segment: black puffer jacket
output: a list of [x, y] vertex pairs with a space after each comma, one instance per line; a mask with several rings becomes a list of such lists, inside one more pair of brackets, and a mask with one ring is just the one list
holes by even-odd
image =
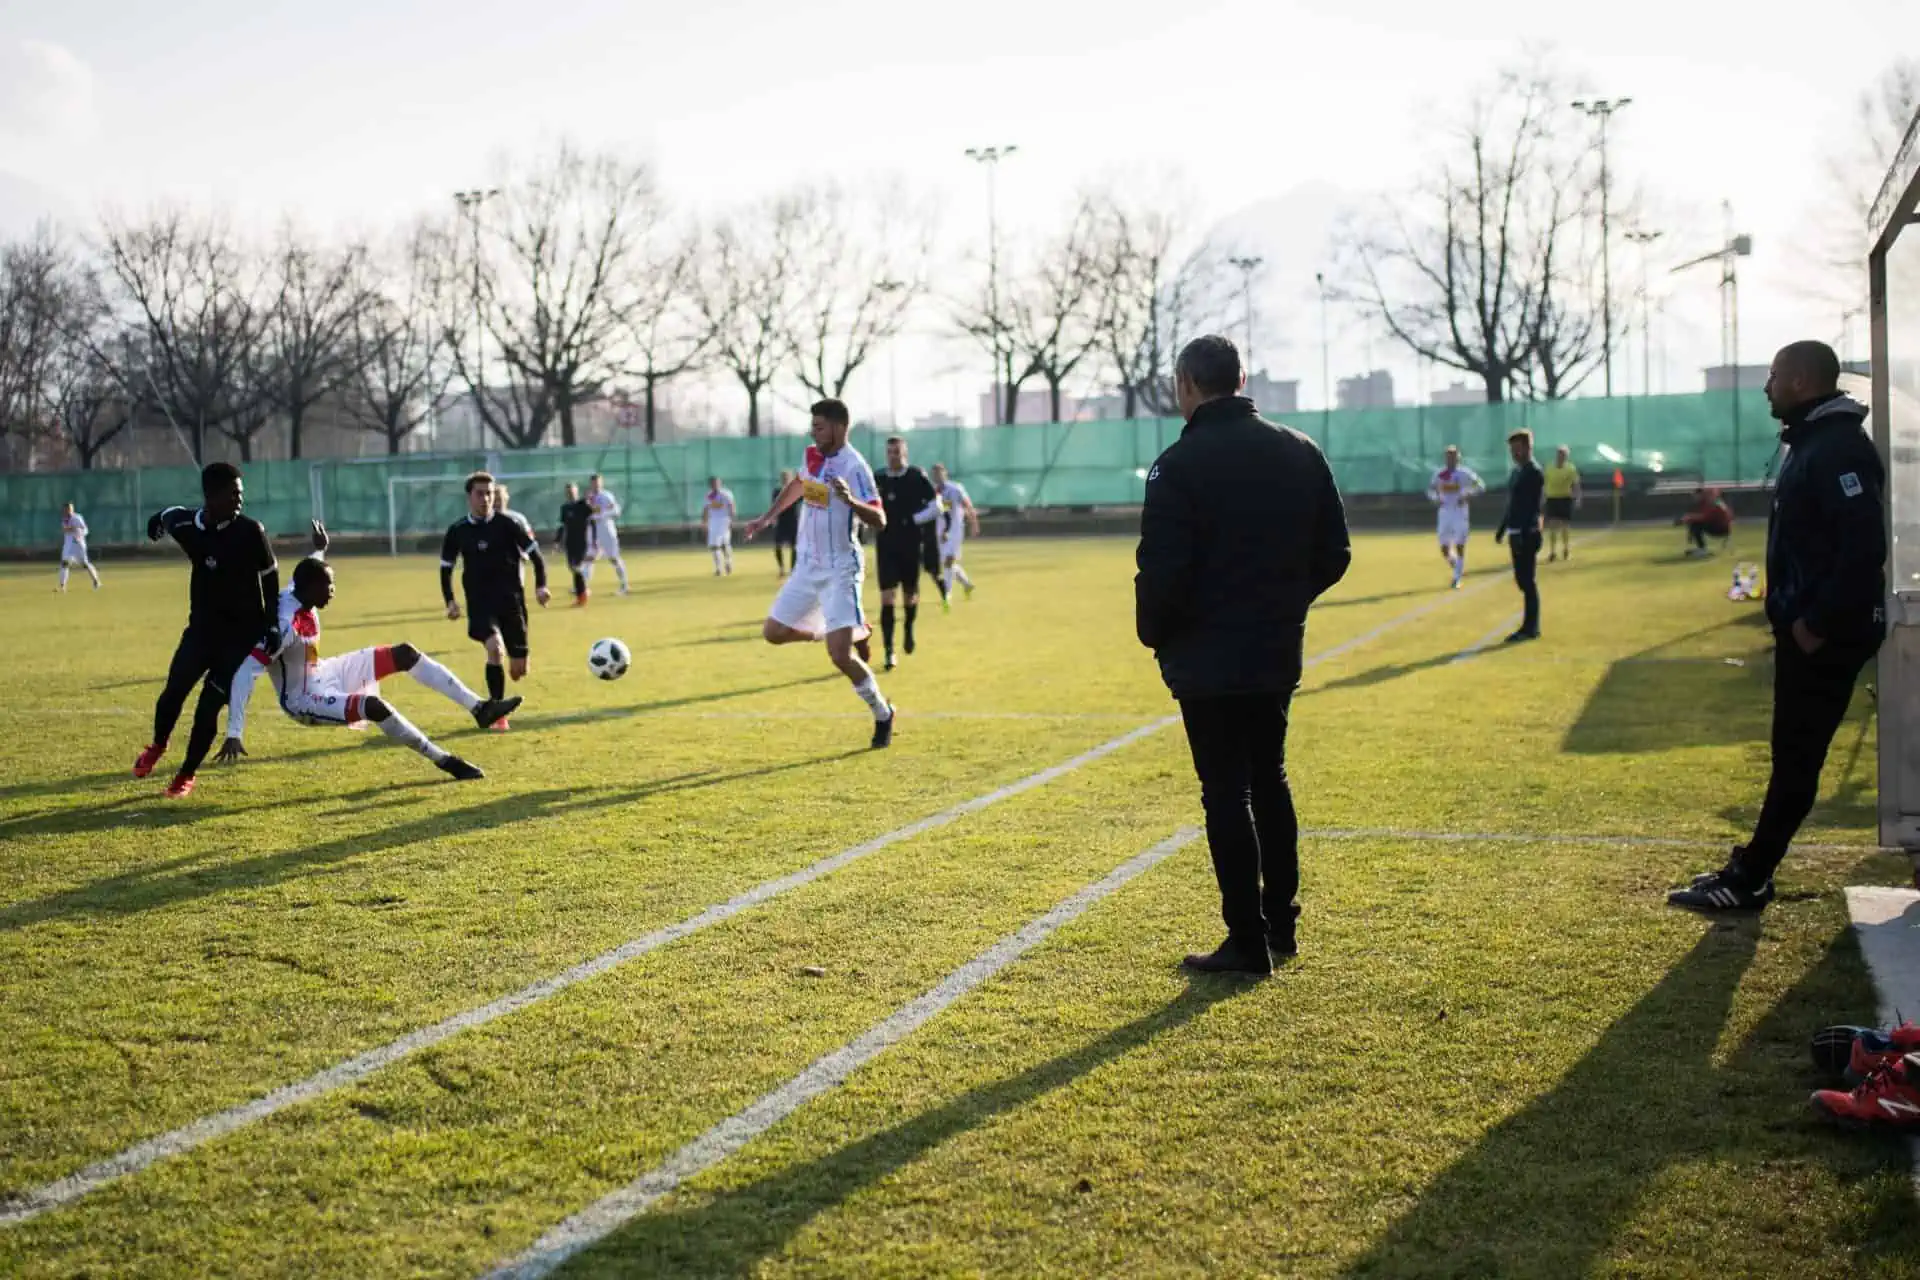
[[1785, 633], [1799, 619], [1817, 636], [1844, 645], [1878, 645], [1884, 634], [1886, 536], [1882, 500], [1884, 469], [1872, 440], [1861, 428], [1868, 408], [1837, 392], [1791, 413], [1784, 421], [1782, 441], [1789, 448], [1775, 487], [1767, 541], [1767, 618], [1777, 633]]
[[1291, 690], [1299, 680], [1305, 615], [1315, 599], [1343, 577], [1352, 559], [1342, 502], [1321, 449], [1299, 432], [1264, 421], [1249, 398], [1232, 397], [1205, 402], [1148, 473], [1136, 578], [1136, 627], [1139, 640], [1156, 653], [1164, 680], [1176, 699]]

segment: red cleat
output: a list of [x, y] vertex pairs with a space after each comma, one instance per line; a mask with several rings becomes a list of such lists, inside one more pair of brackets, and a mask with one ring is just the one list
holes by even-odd
[[194, 792], [196, 785], [195, 775], [177, 775], [164, 792], [165, 797], [175, 799], [188, 797]]
[[1896, 1131], [1920, 1131], [1920, 1086], [1913, 1082], [1920, 1079], [1920, 1054], [1909, 1054], [1878, 1070], [1852, 1091], [1822, 1090], [1814, 1093], [1809, 1100], [1817, 1113], [1845, 1125]]
[[138, 778], [147, 778], [166, 751], [167, 743], [163, 742], [148, 745], [137, 757], [133, 767], [133, 777]]
[[574, 601], [575, 608], [587, 606], [589, 594], [585, 591], [575, 594]]
[[489, 726], [490, 730], [494, 732], [507, 732], [510, 728], [509, 720], [505, 717], [501, 717]]

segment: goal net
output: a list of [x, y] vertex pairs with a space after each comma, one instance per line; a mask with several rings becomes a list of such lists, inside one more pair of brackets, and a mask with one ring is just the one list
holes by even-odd
[[[387, 477], [387, 525], [390, 554], [397, 555], [425, 538], [435, 540], [467, 512], [466, 474], [398, 475]], [[526, 518], [543, 544], [552, 537], [568, 483], [581, 484], [581, 478], [573, 472], [492, 472], [497, 485], [504, 485], [509, 491], [508, 507]]]

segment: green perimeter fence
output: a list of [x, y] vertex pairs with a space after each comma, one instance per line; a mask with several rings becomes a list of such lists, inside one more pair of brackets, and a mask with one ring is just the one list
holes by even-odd
[[[564, 484], [600, 472], [623, 506], [622, 524], [631, 527], [694, 525], [709, 475], [719, 475], [735, 496], [743, 518], [762, 510], [782, 470], [799, 466], [806, 440], [800, 435], [704, 438], [650, 447], [636, 444], [365, 458], [253, 462], [245, 466], [248, 510], [277, 534], [295, 533], [314, 515], [342, 534], [391, 535], [407, 543], [441, 531], [464, 511], [460, 482], [469, 471], [486, 466], [506, 478], [513, 503], [545, 537], [555, 524]], [[1641, 483], [1653, 474], [1747, 482], [1764, 477], [1776, 451], [1776, 430], [1757, 392], [1689, 395], [1303, 413], [1285, 419], [1326, 448], [1342, 490], [1352, 495], [1423, 492], [1444, 445], [1458, 444], [1466, 461], [1497, 487], [1506, 475], [1505, 435], [1518, 426], [1532, 427], [1543, 453], [1564, 443], [1590, 475], [1623, 464]], [[945, 462], [981, 508], [1014, 509], [1132, 505], [1141, 501], [1146, 470], [1182, 427], [1177, 420], [1143, 420], [904, 430], [917, 465]], [[60, 505], [71, 500], [87, 520], [96, 546], [138, 542], [148, 515], [163, 505], [198, 502], [197, 469], [183, 466], [138, 470], [0, 475], [0, 548], [58, 547]], [[882, 465], [886, 429], [858, 426], [852, 442], [877, 468]]]

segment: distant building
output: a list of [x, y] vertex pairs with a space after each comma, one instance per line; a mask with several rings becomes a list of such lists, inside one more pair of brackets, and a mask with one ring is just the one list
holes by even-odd
[[938, 429], [957, 428], [965, 425], [959, 415], [943, 412], [934, 412], [916, 417], [913, 421], [913, 429]]
[[1392, 408], [1395, 404], [1393, 381], [1390, 371], [1377, 369], [1356, 377], [1343, 378], [1338, 381], [1336, 395], [1337, 407], [1342, 410], [1361, 409]]
[[1461, 381], [1457, 381], [1445, 387], [1435, 390], [1430, 397], [1430, 404], [1434, 406], [1467, 406], [1487, 403], [1487, 396], [1484, 384], [1474, 384]]
[[1295, 379], [1275, 379], [1266, 370], [1248, 375], [1245, 394], [1252, 399], [1263, 415], [1270, 417], [1285, 417], [1299, 414], [1299, 381]]
[[1738, 366], [1716, 365], [1703, 368], [1704, 390], [1711, 392], [1734, 389], [1745, 390], [1760, 390], [1764, 388], [1770, 374], [1770, 366], [1763, 364], [1743, 364]]

